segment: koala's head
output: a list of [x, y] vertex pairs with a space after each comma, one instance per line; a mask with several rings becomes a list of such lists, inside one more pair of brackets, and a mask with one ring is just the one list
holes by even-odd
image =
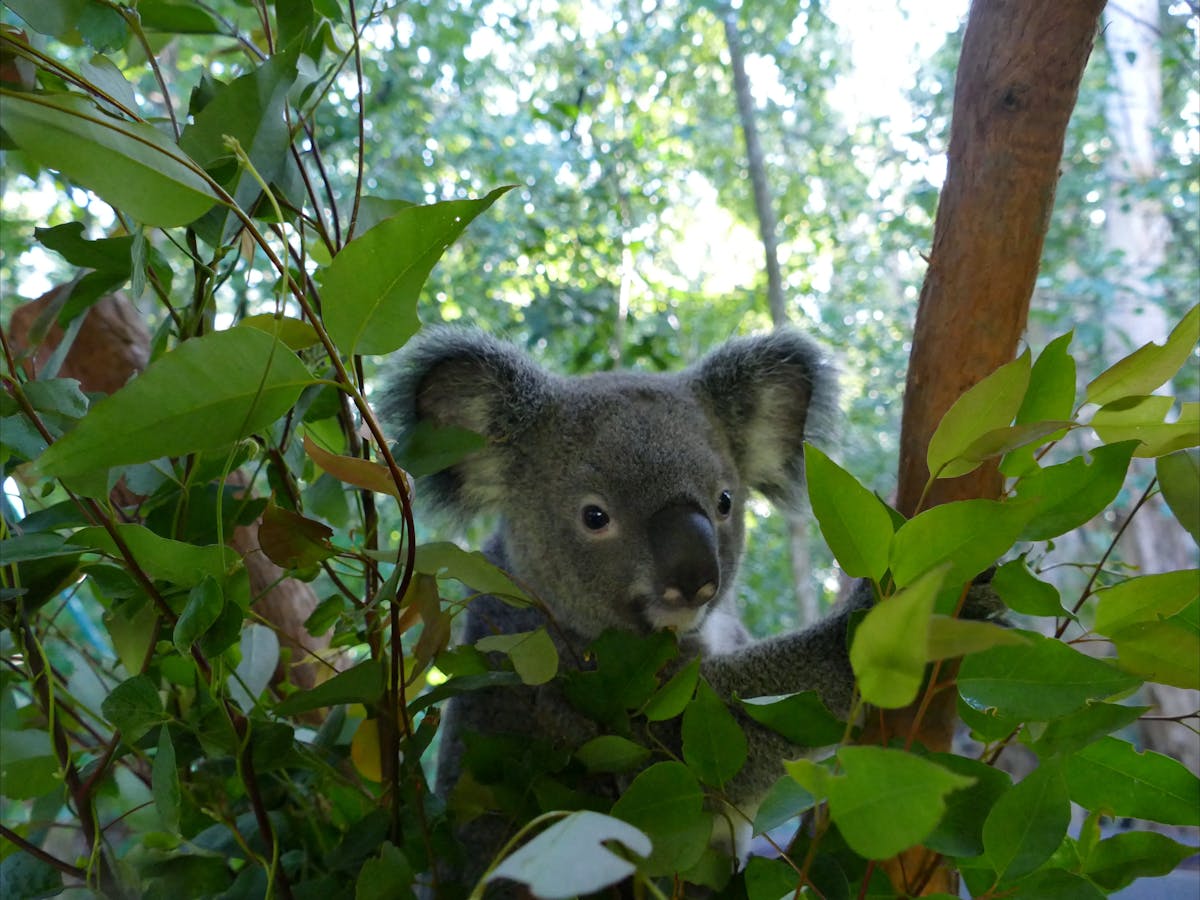
[[744, 543], [744, 505], [750, 488], [788, 506], [798, 501], [803, 479], [802, 443], [833, 408], [833, 376], [817, 347], [795, 332], [785, 331], [730, 341], [690, 368], [674, 374], [605, 373], [568, 378], [545, 372], [516, 348], [480, 333], [450, 328], [427, 328], [404, 348], [382, 403], [385, 418], [403, 430], [423, 421], [473, 430], [487, 438], [487, 446], [425, 480], [423, 488], [438, 503], [464, 517], [496, 511], [507, 562], [513, 574], [545, 602], [560, 624], [590, 639], [610, 627], [641, 631], [670, 627], [684, 634], [695, 631], [731, 594]]

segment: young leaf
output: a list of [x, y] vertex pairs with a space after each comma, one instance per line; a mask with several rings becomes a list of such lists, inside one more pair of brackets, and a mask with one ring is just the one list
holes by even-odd
[[477, 641], [475, 647], [484, 652], [502, 652], [509, 656], [517, 673], [526, 685], [539, 685], [549, 681], [557, 674], [559, 657], [553, 642], [544, 628], [539, 628], [531, 632], [512, 634], [501, 634], [488, 636]]
[[101, 712], [114, 727], [121, 730], [124, 742], [133, 744], [153, 726], [168, 721], [155, 682], [145, 675], [136, 675], [117, 685], [101, 704]]
[[994, 708], [1003, 716], [1023, 721], [1047, 721], [1067, 715], [1081, 708], [1090, 700], [1105, 699], [1136, 687], [1141, 681], [1126, 674], [1104, 661], [1087, 656], [1058, 641], [1023, 631], [1030, 641], [1022, 646], [1000, 646], [966, 657], [959, 672], [958, 683], [960, 693], [972, 707], [983, 710]]
[[1110, 636], [1117, 651], [1118, 663], [1122, 669], [1146, 680], [1193, 690], [1200, 690], [1200, 631], [1196, 627], [1194, 615], [1180, 614], [1161, 621], [1140, 622], [1115, 631]]
[[77, 95], [35, 94], [0, 91], [5, 106], [4, 129], [39, 165], [61, 171], [137, 221], [151, 226], [168, 227], [192, 222], [217, 202], [217, 196], [184, 153], [150, 124], [120, 120], [103, 113], [87, 99]]
[[387, 466], [363, 458], [334, 454], [320, 447], [307, 433], [303, 438], [303, 445], [306, 453], [320, 468], [343, 483], [399, 498], [399, 491]]
[[1088, 385], [1085, 398], [1087, 402], [1103, 406], [1116, 400], [1150, 393], [1172, 378], [1184, 364], [1200, 339], [1200, 304], [1190, 310], [1173, 330], [1163, 345], [1148, 343], [1103, 372]]
[[1025, 615], [1057, 617], [1066, 614], [1056, 587], [1036, 577], [1028, 568], [1024, 555], [998, 567], [993, 576], [991, 584], [1006, 606], [1014, 611]]
[[444, 578], [452, 578], [481, 593], [491, 594], [525, 604], [533, 603], [527, 595], [506, 575], [479, 552], [468, 552], [450, 542], [437, 542], [418, 546], [416, 557], [416, 571]]
[[960, 619], [934, 614], [929, 620], [927, 655], [929, 661], [956, 657], [978, 652], [998, 645], [1017, 645], [1026, 643], [1026, 639], [1018, 632], [991, 622]]
[[933, 762], [899, 750], [867, 746], [842, 747], [836, 755], [846, 774], [831, 779], [829, 802], [831, 816], [848, 845], [858, 853], [870, 859], [885, 859], [923, 841], [932, 831], [945, 812], [947, 794], [973, 785], [974, 778], [956, 774]]
[[1104, 810], [1111, 815], [1141, 818], [1166, 824], [1189, 826], [1200, 826], [1200, 780], [1181, 763], [1169, 757], [1150, 751], [1139, 752], [1129, 743], [1113, 737], [1104, 737], [1069, 758], [1066, 768], [1066, 776], [1071, 800], [1090, 810]]
[[683, 756], [688, 766], [704, 783], [720, 789], [739, 771], [746, 761], [748, 746], [745, 734], [726, 706], [707, 683], [702, 678], [698, 683], [695, 697], [684, 711], [682, 723], [682, 742]]
[[1075, 361], [1068, 351], [1073, 335], [1073, 331], [1059, 336], [1046, 345], [1033, 364], [1028, 387], [1015, 420], [1017, 424], [1027, 424], [1041, 421], [1070, 419], [1075, 406], [1076, 374]]
[[650, 697], [640, 712], [650, 721], [662, 721], [673, 718], [681, 714], [694, 695], [700, 669], [700, 658], [697, 656], [677, 672]]
[[1157, 621], [1177, 614], [1200, 597], [1200, 569], [1186, 570], [1133, 577], [1096, 593], [1096, 607], [1095, 630], [1101, 634], [1111, 636], [1116, 632], [1133, 624]]
[[415, 310], [419, 293], [434, 265], [470, 222], [512, 187], [501, 187], [481, 199], [452, 201], [403, 209], [345, 245], [332, 262], [318, 273], [326, 327], [341, 351], [346, 354], [386, 354], [397, 350], [420, 326]]
[[181, 654], [188, 654], [194, 641], [201, 637], [218, 619], [224, 606], [224, 598], [218, 581], [211, 576], [207, 576], [190, 591], [188, 601], [176, 622], [173, 635], [173, 642]]
[[877, 604], [868, 612], [855, 632], [850, 652], [850, 660], [862, 695], [868, 702], [883, 708], [898, 708], [906, 706], [914, 700], [923, 681], [927, 657], [927, 640], [930, 617], [939, 591], [945, 578], [946, 566], [927, 573], [894, 595]]
[[154, 757], [151, 775], [151, 787], [156, 807], [164, 829], [169, 833], [178, 834], [180, 817], [181, 789], [176, 762], [176, 755], [168, 728], [164, 726], [160, 730], [158, 746]]
[[290, 716], [311, 710], [348, 703], [372, 704], [378, 701], [383, 689], [383, 677], [382, 666], [374, 660], [367, 660], [349, 669], [339, 673], [313, 689], [295, 693], [277, 705], [276, 713], [281, 716]]
[[270, 682], [278, 664], [280, 655], [279, 639], [272, 629], [262, 625], [252, 624], [243, 631], [240, 642], [241, 659], [234, 673], [226, 682], [230, 695], [245, 712], [251, 711]]
[[1116, 835], [1099, 841], [1083, 861], [1082, 874], [1107, 891], [1117, 891], [1126, 887], [1138, 878], [1165, 876], [1187, 858], [1197, 853], [1200, 848], [1180, 844], [1166, 835], [1145, 831], [1134, 831]]
[[1196, 543], [1200, 545], [1200, 452], [1193, 450], [1184, 450], [1159, 457], [1156, 461], [1156, 473], [1165, 501], [1179, 522], [1191, 535]]
[[1035, 509], [1028, 503], [1006, 503], [981, 499], [946, 503], [922, 512], [901, 526], [893, 539], [891, 551], [891, 569], [897, 585], [902, 587], [913, 582], [916, 577], [947, 562], [952, 563], [945, 576], [947, 583], [964, 583], [985, 569], [1011, 547]]
[[752, 719], [782, 735], [795, 745], [803, 747], [820, 747], [836, 743], [841, 740], [846, 731], [845, 724], [830, 712], [821, 701], [815, 691], [807, 691], [780, 698], [756, 698], [739, 700], [744, 712]]
[[1001, 882], [1016, 880], [1036, 870], [1057, 850], [1066, 834], [1070, 819], [1070, 803], [1061, 765], [1056, 761], [1043, 760], [1037, 769], [997, 800], [984, 824], [982, 834], [986, 857]]
[[845, 573], [851, 577], [866, 577], [878, 583], [884, 577], [888, 564], [888, 549], [893, 532], [890, 516], [884, 504], [845, 470], [812, 445], [804, 444], [806, 478], [812, 508], [826, 542]]
[[650, 757], [651, 751], [645, 747], [619, 735], [601, 735], [585, 743], [575, 753], [576, 758], [591, 772], [608, 772], [615, 773], [631, 771], [641, 767]]
[[1038, 541], [1056, 537], [1083, 525], [1109, 506], [1116, 497], [1123, 483], [1133, 454], [1137, 447], [1136, 442], [1129, 441], [1098, 447], [1091, 452], [1092, 461], [1088, 465], [1081, 456], [1061, 464], [1038, 469], [1017, 481], [1016, 492], [1017, 500], [1028, 500], [1033, 506], [1033, 517], [1026, 525], [1021, 535], [1022, 540]]
[[1089, 424], [1105, 443], [1113, 443], [1130, 440], [1141, 441], [1134, 454], [1138, 458], [1157, 457], [1196, 446], [1200, 441], [1200, 403], [1190, 402], [1182, 403], [1178, 416], [1167, 422], [1174, 404], [1172, 397], [1154, 396], [1132, 397], [1112, 402], [1096, 412]]
[[591, 894], [618, 883], [634, 873], [635, 866], [608, 848], [607, 842], [616, 842], [637, 856], [645, 857], [651, 854], [651, 842], [645, 833], [617, 818], [586, 810], [572, 813], [554, 824], [510, 855], [489, 875], [487, 880], [508, 879], [527, 886], [533, 896], [553, 900]]
[[711, 833], [711, 822], [703, 813], [703, 792], [693, 773], [682, 763], [672, 761], [655, 764], [637, 776], [612, 808], [612, 815], [643, 831], [652, 840], [653, 850], [640, 868], [650, 876], [665, 875], [688, 869], [699, 860], [704, 851]]
[[1144, 706], [1131, 706], [1093, 701], [1077, 712], [1049, 723], [1033, 745], [1039, 757], [1044, 758], [1054, 755], [1064, 755], [1073, 753], [1101, 738], [1129, 725], [1151, 708]]
[[106, 468], [223, 447], [267, 427], [291, 407], [312, 379], [302, 362], [291, 351], [268, 335], [253, 329], [237, 328], [189, 340], [159, 359], [119, 391], [99, 401], [77, 425], [43, 454], [37, 463], [45, 474], [65, 479]]
[[967, 474], [979, 465], [979, 460], [960, 459], [964, 452], [983, 435], [1009, 425], [1020, 408], [1030, 379], [1030, 355], [1027, 351], [1015, 360], [1000, 367], [964, 393], [946, 412], [929, 442], [927, 457], [928, 470], [933, 477], [946, 478]]

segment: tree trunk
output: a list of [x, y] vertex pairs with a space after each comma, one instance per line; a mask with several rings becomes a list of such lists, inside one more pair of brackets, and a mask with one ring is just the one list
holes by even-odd
[[[944, 413], [963, 392], [1013, 357], [1024, 328], [1054, 196], [1065, 133], [1104, 4], [1102, 0], [974, 0], [970, 10], [956, 82], [946, 181], [940, 197], [928, 270], [919, 303], [904, 402], [897, 507], [911, 517], [919, 508], [959, 499], [999, 497], [1002, 481], [996, 465], [985, 466], [964, 477], [937, 481], [922, 501], [928, 476], [926, 453], [930, 437]], [[955, 690], [937, 690], [924, 718], [916, 722], [911, 709], [878, 714], [870, 723], [877, 740], [898, 734], [912, 737], [933, 750], [947, 750], [955, 727]], [[897, 891], [905, 895], [956, 891], [954, 874], [938, 864], [937, 857], [921, 847], [883, 864]], [[954, 680], [954, 666], [941, 667], [940, 681]]]
[[[926, 452], [928, 441], [944, 413], [963, 392], [1012, 358], [1024, 327], [1054, 196], [1065, 131], [1095, 34], [1104, 0], [975, 0], [971, 6], [956, 83], [946, 179], [940, 198], [928, 271], [920, 298], [903, 411], [897, 508], [912, 516], [927, 482]], [[958, 479], [942, 479], [933, 486], [927, 505], [960, 499], [998, 496], [1002, 480], [994, 463]]]
[[[754, 103], [735, 11], [728, 8], [722, 18], [729, 52], [740, 125], [746, 146], [747, 168], [752, 187], [761, 239], [764, 249], [768, 304], [773, 326], [777, 328], [787, 325], [789, 321], [778, 254], [777, 222], [756, 122]], [[790, 513], [787, 518], [792, 579], [800, 622], [809, 623], [819, 618], [818, 592], [811, 566], [810, 538], [805, 517]]]
[[[1135, 189], [1156, 176], [1159, 167], [1154, 141], [1161, 123], [1162, 78], [1158, 0], [1128, 0], [1119, 7], [1106, 9], [1104, 38], [1110, 60], [1112, 84], [1106, 110], [1107, 127], [1115, 147], [1108, 164], [1111, 185], [1117, 186], [1105, 207], [1105, 245], [1121, 257], [1113, 306], [1106, 316], [1106, 363], [1110, 364], [1149, 341], [1163, 342], [1169, 331], [1161, 283], [1155, 277], [1166, 260], [1165, 249], [1170, 226], [1161, 201]], [[1195, 545], [1157, 496], [1138, 512], [1120, 548], [1125, 559], [1145, 574], [1183, 569], [1194, 565]], [[1161, 719], [1140, 723], [1141, 738], [1147, 747], [1177, 758], [1194, 772], [1200, 767], [1200, 749], [1191, 730]], [[1154, 705], [1154, 717], [1170, 717], [1188, 713], [1200, 706], [1197, 692], [1148, 682], [1144, 699]]]

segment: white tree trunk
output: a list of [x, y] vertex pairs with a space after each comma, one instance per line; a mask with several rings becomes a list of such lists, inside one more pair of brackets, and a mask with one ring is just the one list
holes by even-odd
[[[1158, 0], [1125, 0], [1118, 6], [1108, 5], [1104, 13], [1104, 38], [1111, 64], [1113, 84], [1105, 112], [1114, 148], [1108, 172], [1116, 189], [1106, 205], [1105, 242], [1108, 248], [1121, 254], [1113, 308], [1107, 312], [1107, 362], [1111, 363], [1149, 341], [1163, 342], [1169, 330], [1161, 288], [1154, 277], [1164, 262], [1169, 223], [1159, 200], [1125, 195], [1122, 189], [1144, 183], [1156, 176], [1158, 165], [1154, 141], [1161, 122], [1162, 80]], [[1123, 543], [1124, 556], [1144, 573], [1161, 572], [1192, 566], [1195, 547], [1158, 497], [1139, 512]], [[1168, 722], [1143, 722], [1142, 736], [1147, 746], [1177, 758], [1195, 772], [1200, 766], [1200, 743], [1189, 729]], [[1176, 716], [1196, 710], [1200, 704], [1197, 692], [1147, 684], [1146, 699], [1155, 705], [1156, 716]]]

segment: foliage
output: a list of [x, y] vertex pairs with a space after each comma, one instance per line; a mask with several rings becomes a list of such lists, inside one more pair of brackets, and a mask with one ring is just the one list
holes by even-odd
[[[426, 188], [417, 205], [348, 181], [321, 153], [335, 148], [356, 180], [359, 123], [354, 99], [393, 92], [419, 122], [441, 123], [404, 85], [438, 70], [413, 64], [424, 44], [399, 41], [388, 71], [381, 56], [359, 60], [359, 34], [378, 39], [387, 21], [327, 2], [206, 6], [144, 0], [134, 10], [90, 0], [10, 2], [34, 35], [4, 27], [5, 161], [41, 180], [53, 168], [77, 201], [112, 225], [112, 237], [61, 222], [35, 239], [90, 275], [73, 282], [48, 313], [74, 341], [89, 306], [117, 287], [154, 299], [152, 364], [110, 398], [87, 397], [48, 360], [4, 337], [2, 475], [20, 483], [20, 502], [4, 500], [0, 594], [5, 665], [0, 675], [0, 796], [4, 841], [0, 893], [49, 897], [74, 884], [105, 896], [404, 896], [441, 861], [455, 858], [454, 820], [486, 806], [508, 812], [532, 840], [499, 857], [490, 876], [520, 879], [548, 898], [597, 889], [632, 875], [654, 894], [679, 881], [773, 898], [806, 882], [827, 897], [886, 890], [876, 861], [919, 842], [954, 860], [977, 896], [1101, 895], [1171, 868], [1192, 849], [1146, 829], [1100, 838], [1105, 815], [1196, 826], [1200, 787], [1182, 765], [1113, 736], [1145, 710], [1122, 703], [1145, 681], [1197, 687], [1196, 573], [1121, 578], [1100, 560], [1068, 609], [1037, 568], [1042, 546], [1110, 507], [1134, 454], [1152, 456], [1175, 515], [1195, 529], [1197, 407], [1146, 397], [1179, 369], [1197, 343], [1200, 312], [1188, 312], [1163, 348], [1142, 350], [1094, 378], [1079, 402], [1065, 336], [998, 373], [959, 401], [930, 448], [930, 470], [949, 476], [1000, 455], [1012, 485], [1005, 501], [930, 508], [905, 523], [836, 462], [813, 455], [812, 507], [844, 570], [871, 579], [882, 601], [858, 626], [851, 653], [864, 701], [887, 707], [930, 699], [926, 665], [962, 655], [960, 710], [984, 749], [969, 757], [863, 744], [808, 696], [731, 708], [687, 667], [674, 672], [670, 637], [601, 639], [593, 672], [564, 672], [544, 631], [447, 651], [450, 621], [470, 599], [448, 581], [524, 603], [536, 602], [476, 554], [416, 540], [409, 485], [370, 407], [362, 355], [391, 353], [415, 331], [422, 288], [446, 311], [492, 300], [499, 288], [452, 300], [438, 257], [467, 264], [493, 253], [530, 295], [525, 324], [535, 340], [551, 333], [558, 316], [587, 314], [592, 298], [550, 299], [570, 278], [530, 263], [548, 242], [576, 239], [559, 220], [510, 222], [505, 205], [531, 201], [514, 152], [514, 191], [472, 183], [479, 200]], [[424, 770], [442, 702], [458, 692], [558, 679], [610, 732], [576, 749], [483, 742], [472, 778], [446, 803], [430, 795]], [[708, 845], [714, 828], [746, 824], [717, 804], [757, 727], [771, 727], [801, 746], [840, 745], [829, 759], [791, 762], [753, 820], [762, 832], [808, 813], [809, 825], [778, 860], [756, 859], [741, 873]], [[633, 156], [655, 156], [665, 170], [691, 146], [672, 131], [669, 96], [645, 122], [589, 136], [587, 162], [614, 166], [627, 203], [578, 236], [575, 265], [620, 283], [622, 235], [653, 219], [654, 191], [634, 196], [619, 174]], [[304, 660], [282, 642], [231, 534], [258, 519], [261, 548], [283, 571], [320, 592], [307, 629], [333, 635], [329, 652]], [[621, 31], [589, 37], [604, 52], [649, 55], [639, 77], [668, 72], [674, 93], [702, 98], [719, 61], [710, 42], [683, 40], [663, 27], [643, 46]], [[952, 618], [974, 573], [1007, 555], [994, 586], [1012, 609], [1057, 623], [1054, 639]], [[466, 11], [414, 4], [402, 20], [448, 57], [464, 57], [471, 43]], [[522, 103], [519, 113], [581, 139], [582, 102]], [[1031, 747], [1040, 765], [1015, 785], [990, 764], [1013, 741]], [[1067, 431], [1100, 435], [1091, 455], [1048, 466], [1041, 455]], [[578, 364], [607, 360], [612, 332], [571, 329]], [[569, 218], [596, 196], [596, 183], [567, 181], [554, 189]], [[410, 446], [403, 464], [413, 472], [472, 446], [460, 435], [421, 456]], [[625, 84], [589, 81], [596, 105], [621, 106]], [[685, 8], [686, 34], [720, 30], [700, 3]], [[400, 141], [397, 164], [419, 168], [421, 128]], [[657, 330], [680, 304], [678, 289], [636, 327]], [[677, 718], [683, 754], [672, 759], [654, 733]], [[320, 666], [320, 684], [302, 689], [292, 669], [300, 661]], [[461, 77], [481, 103], [503, 101], [495, 87]], [[1066, 835], [1072, 801], [1090, 812], [1080, 835]], [[769, 36], [793, 24], [764, 15], [749, 32]], [[496, 133], [463, 155], [515, 146]], [[1113, 646], [1112, 660], [1079, 651], [1092, 640]], [[526, 35], [533, 26], [515, 16], [496, 26]], [[809, 146], [830, 148], [813, 117]], [[808, 13], [818, 48], [823, 19]], [[481, 650], [506, 660], [492, 672]]]

